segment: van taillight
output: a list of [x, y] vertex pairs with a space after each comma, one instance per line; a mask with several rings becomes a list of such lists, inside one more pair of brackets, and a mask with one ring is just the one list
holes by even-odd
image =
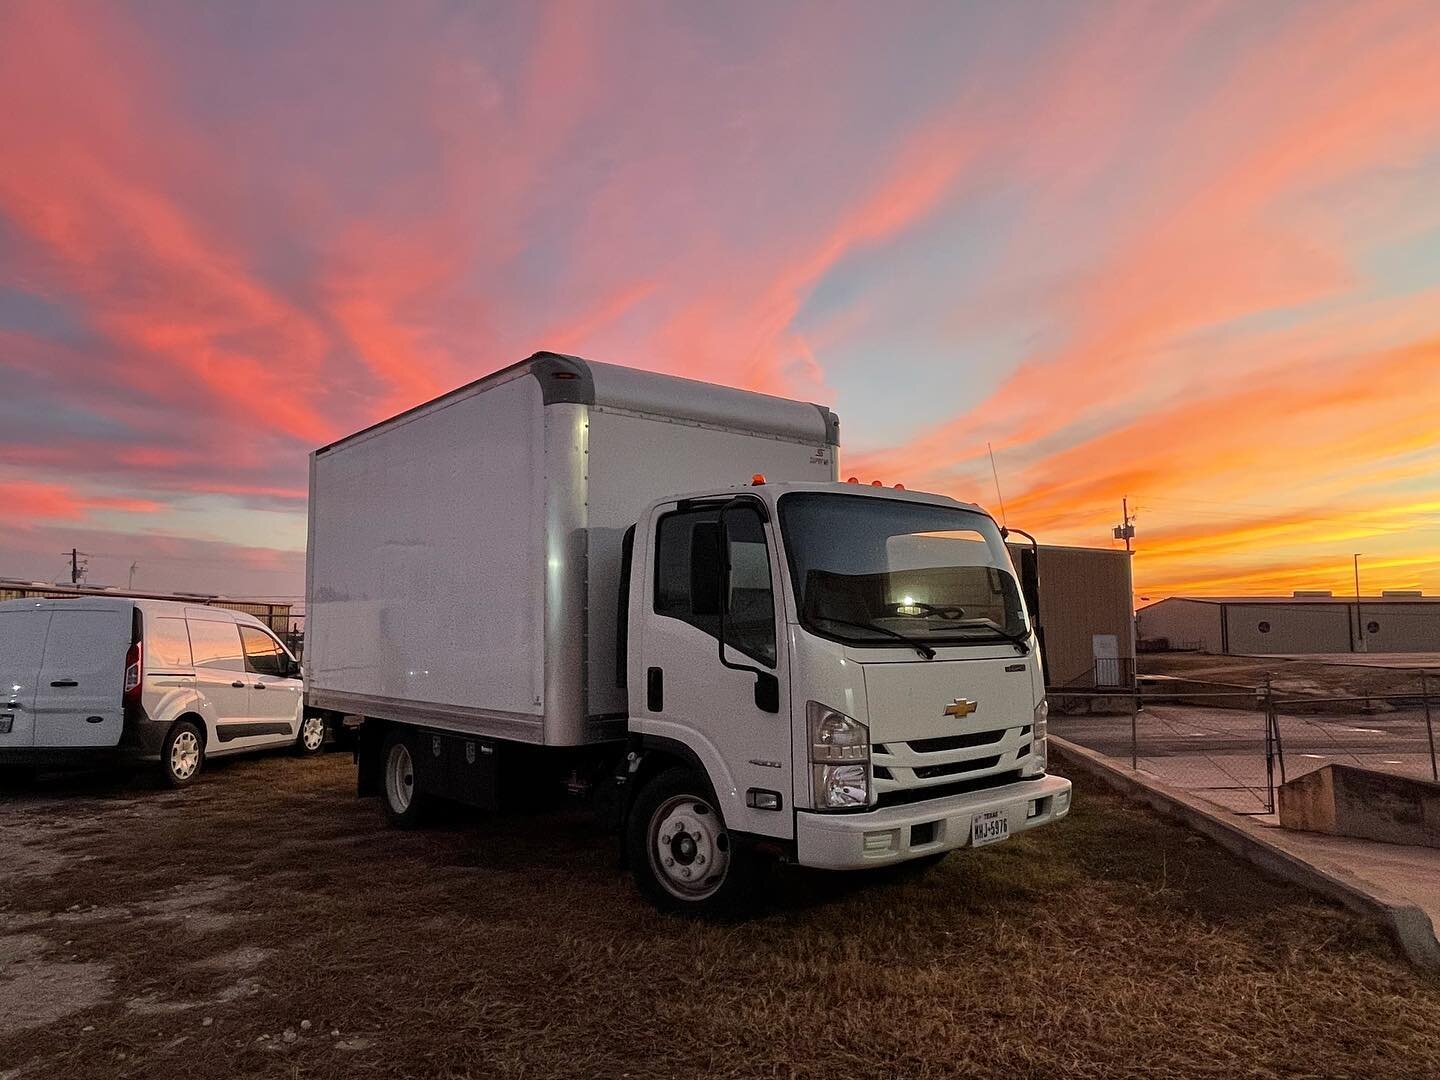
[[143, 678], [143, 653], [142, 644], [137, 641], [130, 645], [127, 655], [123, 690], [126, 703], [133, 704], [139, 701], [141, 693], [141, 685]]

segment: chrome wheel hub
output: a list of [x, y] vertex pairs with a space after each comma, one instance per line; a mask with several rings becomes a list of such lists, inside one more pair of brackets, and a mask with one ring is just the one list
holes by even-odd
[[177, 779], [184, 780], [188, 779], [197, 771], [200, 755], [199, 740], [193, 731], [185, 730], [178, 734], [172, 744], [170, 755], [170, 765], [172, 773]]
[[398, 814], [404, 814], [408, 809], [414, 797], [414, 770], [410, 751], [404, 743], [396, 743], [391, 748], [386, 762], [385, 773], [386, 796], [392, 809]]
[[669, 798], [656, 810], [651, 820], [648, 852], [656, 877], [667, 890], [677, 897], [688, 900], [702, 900], [716, 892], [724, 882], [730, 861], [729, 839], [718, 816], [708, 803], [690, 796], [683, 795]]
[[325, 730], [323, 718], [315, 717], [309, 717], [302, 722], [301, 731], [302, 744], [308, 750], [317, 750], [323, 743]]

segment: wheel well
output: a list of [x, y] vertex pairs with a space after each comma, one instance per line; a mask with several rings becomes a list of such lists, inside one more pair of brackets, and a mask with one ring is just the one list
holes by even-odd
[[193, 711], [188, 711], [175, 717], [167, 731], [166, 738], [168, 739], [170, 734], [180, 723], [188, 721], [198, 728], [202, 743], [202, 749], [208, 749], [209, 735], [208, 728], [203, 716]]

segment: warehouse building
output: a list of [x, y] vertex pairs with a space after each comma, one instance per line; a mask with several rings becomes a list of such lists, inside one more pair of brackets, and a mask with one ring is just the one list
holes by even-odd
[[1440, 597], [1427, 597], [1419, 592], [1386, 592], [1378, 596], [1344, 598], [1325, 592], [1298, 592], [1288, 597], [1170, 597], [1143, 608], [1138, 615], [1138, 633], [1144, 647], [1159, 649], [1190, 649], [1209, 653], [1233, 655], [1440, 652]]
[[1134, 616], [1131, 554], [1126, 550], [1042, 545], [1036, 549], [1011, 541], [1011, 558], [1020, 576], [1026, 601], [1039, 627], [1048, 687], [1084, 688], [1128, 685], [1134, 676]]

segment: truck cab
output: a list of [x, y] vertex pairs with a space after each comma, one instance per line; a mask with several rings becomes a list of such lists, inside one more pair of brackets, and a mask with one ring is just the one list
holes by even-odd
[[631, 538], [625, 594], [625, 666], [633, 798], [627, 825], [628, 858], [645, 892], [664, 907], [682, 908], [722, 903], [745, 883], [748, 861], [767, 851], [812, 868], [855, 869], [930, 857], [967, 845], [985, 845], [1062, 817], [1069, 811], [1071, 784], [1046, 772], [1046, 699], [1036, 637], [998, 524], [979, 507], [937, 495], [852, 483], [768, 483], [757, 475], [751, 485], [660, 500], [648, 507]]

